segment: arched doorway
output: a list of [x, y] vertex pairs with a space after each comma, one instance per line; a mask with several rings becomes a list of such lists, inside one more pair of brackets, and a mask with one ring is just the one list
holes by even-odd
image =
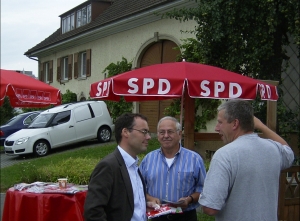
[[[149, 46], [142, 56], [141, 58], [140, 67], [143, 67], [155, 64], [174, 62], [176, 61], [176, 57], [180, 54], [180, 49], [173, 49], [178, 45], [172, 41], [168, 40], [161, 40]], [[149, 130], [155, 134], [158, 120], [164, 116], [164, 109], [169, 106], [172, 100], [165, 100], [163, 101], [147, 101], [139, 103], [139, 112], [147, 117], [148, 119]]]

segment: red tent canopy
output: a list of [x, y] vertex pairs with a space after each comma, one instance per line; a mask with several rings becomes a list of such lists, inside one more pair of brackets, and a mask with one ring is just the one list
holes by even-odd
[[60, 90], [53, 87], [45, 83], [20, 73], [13, 71], [1, 69], [0, 76], [0, 81], [1, 85], [0, 92], [0, 106], [2, 105], [6, 96], [8, 96], [12, 107], [46, 107], [52, 104], [57, 105], [61, 104], [61, 95]]

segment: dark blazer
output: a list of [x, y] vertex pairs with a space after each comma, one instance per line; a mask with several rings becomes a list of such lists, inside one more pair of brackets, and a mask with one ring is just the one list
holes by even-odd
[[91, 175], [84, 207], [84, 217], [86, 221], [129, 221], [132, 217], [134, 209], [134, 202], [133, 191], [128, 171], [120, 151], [116, 148], [114, 152], [108, 155], [97, 164]]

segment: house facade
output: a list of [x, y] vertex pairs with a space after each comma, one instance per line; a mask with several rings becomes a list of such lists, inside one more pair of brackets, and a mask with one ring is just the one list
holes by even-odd
[[[39, 67], [39, 80], [46, 82], [65, 93], [68, 89], [77, 94], [77, 101], [89, 99], [90, 84], [103, 79], [107, 76], [103, 71], [109, 64], [121, 61], [123, 57], [132, 62], [133, 69], [159, 63], [174, 62], [180, 51], [173, 48], [181, 44], [183, 38], [195, 38], [194, 34], [184, 32], [193, 30], [198, 24], [194, 21], [181, 22], [174, 19], [162, 19], [161, 14], [175, 9], [197, 7], [198, 2], [187, 0], [153, 0], [149, 1], [133, 0], [88, 0], [79, 5], [75, 6], [60, 16], [61, 24], [54, 33], [24, 53], [30, 58], [36, 60]], [[293, 111], [299, 107], [299, 63], [297, 47], [293, 45], [287, 48], [288, 53], [291, 58], [289, 68], [282, 75], [283, 80], [282, 89], [284, 93], [284, 104]], [[164, 108], [168, 106], [171, 101], [134, 102], [134, 112], [142, 113], [148, 117], [151, 131], [156, 131], [156, 124], [163, 115]], [[208, 127], [207, 133], [213, 131], [213, 121]]]
[[[51, 35], [24, 54], [30, 58], [37, 60], [39, 67], [39, 80], [46, 82], [65, 93], [67, 89], [77, 94], [77, 101], [89, 99], [90, 84], [103, 79], [107, 76], [103, 71], [110, 63], [115, 63], [122, 60], [122, 56], [133, 63], [132, 68], [134, 69], [154, 64], [170, 62], [176, 61], [176, 56], [180, 53], [179, 49], [174, 50], [174, 47], [178, 47], [181, 43], [181, 39], [194, 38], [192, 34], [185, 32], [193, 30], [196, 25], [195, 21], [182, 22], [172, 19], [164, 19], [160, 15], [175, 8], [193, 7], [197, 5], [194, 1], [180, 0], [155, 0], [149, 1], [121, 0], [109, 1], [89, 0], [77, 6], [61, 15], [61, 26]], [[150, 102], [135, 102], [134, 107], [134, 112], [139, 112], [146, 115], [150, 123], [150, 130], [155, 132], [158, 120], [163, 116], [163, 110], [172, 101], [152, 101]]]

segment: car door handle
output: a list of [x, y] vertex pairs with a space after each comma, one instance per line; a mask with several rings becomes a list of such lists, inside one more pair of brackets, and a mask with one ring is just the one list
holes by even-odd
[[75, 127], [71, 125], [70, 124], [69, 128]]

